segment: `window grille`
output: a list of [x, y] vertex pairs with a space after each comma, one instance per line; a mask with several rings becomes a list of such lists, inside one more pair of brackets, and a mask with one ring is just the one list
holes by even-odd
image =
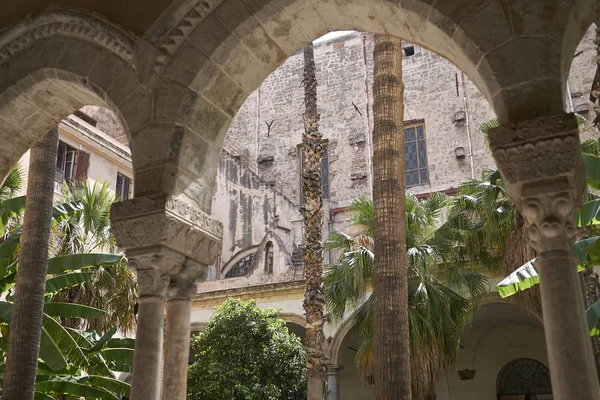
[[273, 251], [273, 246], [272, 242], [268, 242], [265, 247], [265, 272], [271, 274], [273, 273], [274, 256]]
[[225, 278], [229, 278], [240, 277], [249, 275], [252, 270], [252, 266], [255, 258], [255, 254], [250, 254], [241, 259], [237, 262], [234, 265], [225, 275]]
[[533, 359], [521, 358], [512, 361], [502, 368], [498, 377], [498, 395], [500, 400], [504, 400], [516, 398], [520, 396], [528, 400], [552, 400], [551, 382], [548, 368], [543, 364]]

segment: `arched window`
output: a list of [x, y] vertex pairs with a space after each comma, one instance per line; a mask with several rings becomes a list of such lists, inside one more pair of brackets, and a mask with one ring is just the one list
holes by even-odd
[[231, 269], [225, 274], [225, 278], [230, 278], [246, 276], [252, 271], [252, 267], [255, 256], [255, 252], [244, 257], [235, 263]]
[[273, 247], [273, 243], [270, 241], [266, 244], [265, 249], [265, 272], [271, 274], [273, 273], [273, 266], [274, 260]]
[[498, 378], [498, 400], [552, 400], [552, 394], [550, 376], [548, 368], [543, 364], [535, 360], [526, 358], [520, 358], [512, 361], [505, 365], [500, 372]]

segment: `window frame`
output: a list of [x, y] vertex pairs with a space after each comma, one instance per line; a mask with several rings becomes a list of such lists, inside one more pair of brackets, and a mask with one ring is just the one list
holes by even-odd
[[[405, 182], [405, 187], [408, 188], [426, 185], [429, 185], [431, 182], [429, 174], [429, 164], [426, 129], [425, 122], [421, 120], [422, 121], [415, 121], [405, 122], [403, 127], [404, 133], [404, 154], [405, 162], [404, 166]], [[412, 169], [407, 169], [407, 143], [415, 143], [415, 146], [417, 154], [416, 163], [417, 161], [417, 167]], [[410, 172], [417, 172], [418, 182], [410, 185], [408, 183], [407, 174]], [[425, 166], [423, 167], [420, 163], [419, 143], [422, 141], [425, 155]], [[415, 133], [415, 140], [406, 141], [406, 130], [410, 129], [414, 127]], [[423, 134], [423, 138], [419, 140], [418, 133], [418, 128], [422, 126]], [[421, 171], [425, 169], [426, 177], [426, 181], [421, 180]]]
[[[117, 172], [117, 176], [115, 189], [115, 193], [119, 201], [127, 200], [131, 198], [132, 179], [126, 175], [120, 172]], [[123, 196], [125, 184], [123, 183], [128, 182], [126, 197]], [[119, 180], [121, 180], [121, 185], [119, 188]]]

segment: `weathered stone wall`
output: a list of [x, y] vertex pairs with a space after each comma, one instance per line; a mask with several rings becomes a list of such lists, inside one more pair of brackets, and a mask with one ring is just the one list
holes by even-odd
[[[479, 177], [483, 168], [495, 166], [478, 126], [494, 117], [491, 107], [476, 86], [454, 65], [442, 57], [417, 45], [405, 43], [405, 48], [411, 46], [415, 54], [404, 57], [403, 66], [405, 89], [405, 121], [424, 123], [430, 183], [408, 189], [418, 194], [451, 189], [472, 176]], [[341, 211], [356, 197], [369, 194], [370, 180], [369, 172], [370, 154], [369, 132], [372, 128], [373, 36], [368, 34], [350, 33], [335, 39], [314, 44], [317, 70], [320, 129], [328, 142], [329, 160], [329, 199], [326, 203], [326, 214], [332, 217], [324, 222], [324, 235], [334, 226], [347, 232], [350, 217]], [[266, 79], [259, 88], [250, 95], [232, 122], [226, 140], [226, 146], [233, 146], [246, 156], [250, 165], [260, 166], [278, 179], [280, 185], [284, 185], [290, 201], [286, 207], [279, 207], [277, 213], [282, 221], [298, 221], [300, 217], [294, 204], [299, 204], [300, 172], [298, 150], [303, 130], [303, 56], [300, 52], [292, 56]], [[273, 191], [260, 179], [256, 182], [235, 180], [231, 172], [233, 160], [224, 161], [228, 156], [223, 153], [213, 200], [213, 215], [225, 222], [225, 237], [221, 257], [224, 264], [239, 251], [259, 244], [268, 231], [269, 198], [273, 198]], [[590, 29], [576, 52], [584, 51], [574, 59], [569, 81], [575, 110], [582, 110], [589, 104], [588, 93], [595, 66], [594, 30]], [[245, 190], [253, 192], [252, 206], [248, 204]], [[297, 235], [286, 251], [293, 252], [292, 244], [299, 243]], [[466, 156], [456, 157], [460, 147]], [[244, 224], [253, 226], [251, 230], [242, 228]], [[471, 167], [470, 148], [472, 148], [473, 162]], [[298, 231], [299, 224], [292, 225]]]

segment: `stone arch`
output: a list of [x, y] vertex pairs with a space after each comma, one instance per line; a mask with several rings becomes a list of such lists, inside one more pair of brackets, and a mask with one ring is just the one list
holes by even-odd
[[[150, 114], [144, 111], [144, 103], [139, 97], [148, 98], [147, 106], [151, 104], [151, 93], [140, 85], [136, 68], [134, 37], [95, 14], [58, 8], [53, 8], [43, 13], [28, 17], [5, 30], [0, 36], [0, 141], [10, 144], [5, 150], [0, 161], [0, 180], [4, 177], [20, 156], [32, 146], [40, 136], [69, 114], [85, 105], [95, 105], [108, 108], [118, 116], [130, 137]], [[132, 143], [132, 154], [136, 165], [136, 146]]]
[[212, 182], [216, 173], [216, 161], [230, 122], [245, 99], [273, 70], [310, 41], [329, 31], [347, 29], [394, 35], [429, 48], [453, 62], [466, 73], [490, 102], [503, 124], [563, 112], [563, 86], [573, 50], [583, 34], [585, 28], [600, 11], [600, 5], [592, 0], [577, 0], [578, 7], [587, 12], [580, 12], [569, 4], [557, 1], [540, 3], [521, 2], [506, 4], [500, 2], [456, 0], [433, 3], [421, 0], [411, 0], [398, 3], [380, 0], [337, 2], [333, 1], [283, 0], [245, 3], [239, 0], [228, 0], [223, 2], [196, 2], [178, 11], [183, 16], [158, 45], [161, 54], [155, 58], [153, 67], [157, 100], [153, 118], [177, 127], [170, 143], [174, 193], [183, 193], [205, 211], [210, 212], [210, 197], [197, 195], [203, 192], [212, 193]]
[[331, 341], [328, 348], [327, 356], [330, 363], [334, 364], [338, 363], [338, 359], [340, 350], [343, 342], [345, 338], [348, 334], [355, 326], [354, 321], [351, 317], [349, 317], [343, 321], [339, 324]]

